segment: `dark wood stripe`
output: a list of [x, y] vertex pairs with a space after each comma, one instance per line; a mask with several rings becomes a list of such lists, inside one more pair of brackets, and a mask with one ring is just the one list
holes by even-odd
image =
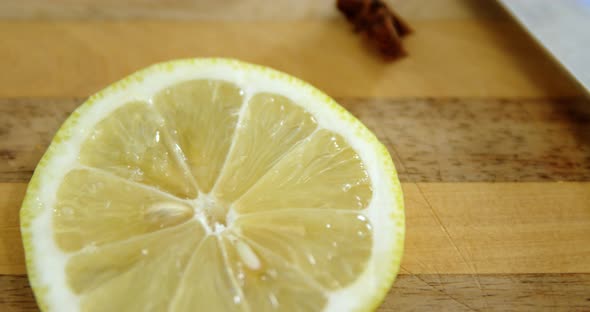
[[[401, 274], [398, 278], [386, 298], [377, 311], [381, 312], [406, 311], [562, 311], [590, 311], [590, 274], [520, 274], [510, 275], [506, 274], [484, 275], [441, 275], [433, 274], [415, 275]], [[26, 276], [20, 275], [0, 275], [0, 311], [8, 312], [17, 311], [38, 311], [35, 301]]]
[[[388, 148], [396, 163], [402, 182], [467, 182], [554, 181], [590, 181], [590, 101], [582, 98], [536, 99], [440, 99], [423, 98], [409, 99], [359, 99], [343, 98], [338, 101], [371, 128]], [[69, 114], [84, 99], [0, 99], [0, 182], [27, 182], [57, 128]]]
[[0, 182], [28, 182], [37, 164], [60, 125], [83, 100], [74, 98], [64, 99], [0, 99]]
[[427, 98], [399, 100], [340, 99], [339, 101], [370, 128], [388, 148], [396, 164], [402, 181], [413, 182], [487, 182], [590, 181], [590, 100], [581, 98], [541, 99], [442, 99]]
[[388, 295], [378, 311], [382, 312], [405, 311], [590, 311], [590, 274], [526, 274], [510, 275], [506, 274], [488, 275], [447, 275], [427, 274], [425, 275], [401, 275]]
[[29, 311], [39, 311], [32, 291], [25, 275], [0, 275], [0, 311], [6, 312]]

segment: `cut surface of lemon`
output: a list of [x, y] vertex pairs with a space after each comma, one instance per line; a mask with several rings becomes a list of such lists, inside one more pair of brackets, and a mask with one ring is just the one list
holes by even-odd
[[30, 281], [41, 309], [48, 311], [362, 311], [374, 309], [384, 297], [398, 271], [403, 246], [404, 221], [401, 189], [389, 153], [370, 131], [329, 97], [300, 80], [268, 68], [227, 59], [189, 59], [158, 64], [138, 72], [97, 93], [75, 111], [62, 126], [35, 171], [21, 209], [21, 227]]

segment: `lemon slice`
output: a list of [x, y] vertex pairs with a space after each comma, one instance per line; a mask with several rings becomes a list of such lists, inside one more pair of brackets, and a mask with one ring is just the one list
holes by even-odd
[[21, 210], [21, 225], [29, 278], [40, 306], [45, 311], [362, 311], [374, 309], [384, 297], [398, 270], [403, 247], [404, 225], [401, 189], [389, 154], [370, 131], [327, 96], [306, 83], [271, 69], [227, 59], [190, 59], [157, 64], [132, 75], [94, 95], [65, 121], [36, 169]]

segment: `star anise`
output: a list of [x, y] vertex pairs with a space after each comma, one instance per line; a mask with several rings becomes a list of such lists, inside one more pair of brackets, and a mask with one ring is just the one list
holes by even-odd
[[381, 0], [337, 0], [337, 8], [344, 14], [348, 21], [354, 24], [355, 31], [364, 33], [368, 38], [376, 47], [381, 54], [390, 59], [408, 55], [402, 46], [401, 38], [412, 32], [408, 24], [404, 21], [396, 14]]

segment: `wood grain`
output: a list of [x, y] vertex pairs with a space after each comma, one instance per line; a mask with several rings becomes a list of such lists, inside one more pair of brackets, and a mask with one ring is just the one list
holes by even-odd
[[28, 181], [41, 157], [61, 124], [82, 101], [78, 99], [45, 99], [41, 100], [21, 99], [8, 100], [0, 98], [0, 182], [15, 181]]
[[400, 275], [382, 305], [377, 311], [382, 312], [405, 311], [586, 311], [590, 310], [590, 274], [486, 274], [474, 276], [466, 275], [451, 275], [421, 274], [419, 275]]
[[19, 212], [20, 207], [25, 194], [26, 188], [26, 184], [8, 183], [0, 183], [0, 274], [21, 274], [26, 272], [24, 254], [20, 233]]
[[[469, 275], [443, 275], [429, 274], [411, 275], [403, 274], [398, 276], [397, 280], [377, 312], [410, 311], [572, 311], [586, 311], [590, 309], [590, 274], [530, 274], [508, 275], [504, 274], [480, 275], [476, 279]], [[0, 291], [3, 295], [0, 299], [0, 310], [7, 312], [29, 312], [38, 311], [35, 301], [26, 276], [20, 275], [0, 275]]]
[[[364, 122], [388, 148], [397, 166], [401, 181], [406, 182], [466, 182], [565, 181], [590, 181], [590, 101], [582, 98], [540, 99], [448, 99], [414, 98], [393, 100], [341, 98], [337, 100]], [[0, 182], [27, 182], [58, 127], [83, 100], [79, 98], [17, 98], [13, 99], [0, 99], [0, 175]]]
[[434, 273], [444, 274], [453, 273], [461, 274], [514, 273], [590, 273], [590, 245], [588, 241], [590, 234], [590, 183], [402, 183], [406, 208], [406, 244], [402, 266], [406, 272], [415, 274]]
[[[114, 0], [54, 0], [50, 2], [31, 0], [5, 0], [0, 2], [0, 18], [25, 19], [132, 19], [136, 18], [184, 20], [206, 20], [225, 21], [246, 20], [250, 21], [263, 20], [286, 20], [319, 19], [331, 18], [340, 15], [335, 8], [334, 1], [300, 0], [274, 0], [271, 5], [267, 0], [250, 0], [246, 1], [224, 0], [209, 1], [177, 0], [169, 1], [133, 0], [122, 1]], [[385, 0], [406, 18], [414, 19], [455, 18], [506, 18], [506, 15], [494, 1], [462, 0], [441, 0], [429, 1], [427, 6], [420, 1], [394, 0]]]
[[536, 45], [516, 24], [510, 21], [482, 20], [425, 20], [412, 23], [417, 32], [403, 42], [411, 56], [392, 63], [386, 63], [364, 44], [360, 37], [341, 19], [334, 20], [279, 22], [229, 22], [89, 21], [0, 21], [0, 37], [2, 41], [0, 52], [0, 97], [85, 97], [132, 72], [153, 63], [178, 58], [212, 56], [236, 58], [277, 68], [310, 82], [334, 97], [535, 97], [581, 95], [582, 91]]
[[437, 98], [415, 99], [398, 100], [338, 99], [341, 103], [369, 127], [388, 148], [400, 173], [400, 180], [412, 182], [425, 182], [442, 181], [446, 182], [505, 181], [586, 181], [590, 179], [590, 101], [580, 98], [556, 99], [489, 99], [466, 98], [444, 99]]
[[[404, 272], [414, 274], [427, 274], [546, 273], [590, 273], [590, 245], [586, 242], [590, 236], [590, 182], [578, 183], [403, 183], [406, 211], [406, 245], [402, 265]], [[26, 183], [1, 183], [0, 188], [0, 230], [2, 234], [0, 248], [0, 274], [25, 274], [24, 260], [17, 218], [23, 195], [26, 187]]]
[[0, 310], [4, 312], [20, 312], [39, 311], [32, 291], [29, 284], [27, 277], [23, 275], [0, 275]]

